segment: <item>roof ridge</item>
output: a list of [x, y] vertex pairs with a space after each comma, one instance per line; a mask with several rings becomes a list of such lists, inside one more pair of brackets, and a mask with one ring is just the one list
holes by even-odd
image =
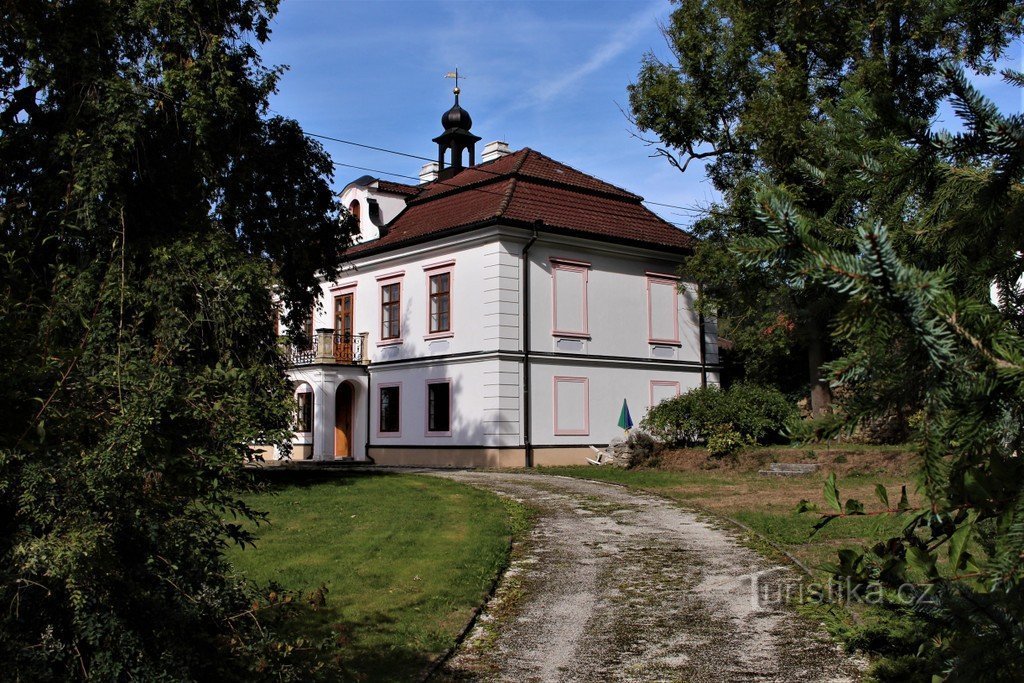
[[[581, 170], [538, 151], [530, 148], [523, 149], [533, 153], [537, 156], [559, 166], [570, 169], [574, 172], [586, 177], [590, 178], [610, 188], [613, 188], [616, 192], [629, 197], [638, 199], [642, 201], [643, 197], [624, 188], [618, 186], [603, 179]], [[552, 182], [560, 185], [573, 186], [573, 184], [568, 182], [561, 182], [526, 173], [526, 176]], [[606, 190], [587, 188], [580, 189], [602, 192], [606, 194], [614, 194], [616, 193]]]
[[[416, 194], [410, 202], [422, 204], [468, 190], [475, 189], [512, 178], [522, 167], [530, 153], [537, 153], [528, 147], [516, 151], [506, 156], [521, 155], [512, 168], [506, 171], [498, 172], [484, 170], [482, 178], [459, 185], [438, 180], [432, 181], [432, 184], [445, 186], [445, 188], [423, 197], [423, 191]], [[463, 172], [478, 170], [480, 165], [466, 167]], [[495, 163], [506, 157], [499, 157], [481, 165], [487, 165]]]
[[513, 195], [517, 186], [518, 180], [513, 174], [510, 180], [509, 185], [504, 194], [504, 196], [495, 215], [497, 217], [502, 217], [509, 206]]
[[532, 154], [541, 154], [529, 147], [525, 147], [521, 149], [522, 155], [510, 173], [514, 175], [520, 173], [523, 166], [527, 158]]

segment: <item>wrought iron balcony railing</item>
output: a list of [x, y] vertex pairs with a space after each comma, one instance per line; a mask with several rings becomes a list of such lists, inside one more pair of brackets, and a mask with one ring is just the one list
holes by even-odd
[[368, 346], [368, 333], [353, 334], [337, 332], [329, 328], [317, 329], [308, 348], [289, 347], [289, 360], [292, 365], [331, 364], [357, 365], [368, 364], [369, 360], [367, 352]]

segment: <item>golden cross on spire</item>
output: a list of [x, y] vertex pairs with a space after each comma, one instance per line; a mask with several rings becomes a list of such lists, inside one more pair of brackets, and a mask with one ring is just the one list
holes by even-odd
[[454, 72], [448, 72], [445, 76], [445, 78], [451, 78], [455, 80], [455, 87], [453, 91], [456, 95], [460, 93], [459, 82], [460, 77], [461, 78], [465, 79], [465, 75], [460, 75], [457, 66]]

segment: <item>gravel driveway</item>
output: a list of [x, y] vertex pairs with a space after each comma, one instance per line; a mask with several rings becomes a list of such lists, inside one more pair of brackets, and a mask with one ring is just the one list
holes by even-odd
[[777, 598], [796, 586], [796, 576], [789, 567], [774, 565], [738, 542], [735, 532], [710, 519], [655, 496], [638, 493], [612, 485], [544, 475], [485, 472], [451, 472], [438, 475], [510, 496], [536, 507], [540, 516], [527, 541], [514, 553], [513, 562], [469, 638], [439, 673], [438, 679], [528, 681], [857, 681], [859, 667], [825, 636], [820, 625], [800, 617]]

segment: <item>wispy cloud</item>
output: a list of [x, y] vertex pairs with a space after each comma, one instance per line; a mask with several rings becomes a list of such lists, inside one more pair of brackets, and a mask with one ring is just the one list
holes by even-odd
[[587, 77], [601, 69], [634, 45], [637, 39], [651, 28], [659, 11], [663, 9], [664, 2], [660, 1], [646, 7], [635, 15], [623, 26], [613, 33], [607, 41], [599, 45], [585, 61], [556, 79], [535, 86], [529, 93], [532, 104], [542, 104], [551, 100]]

